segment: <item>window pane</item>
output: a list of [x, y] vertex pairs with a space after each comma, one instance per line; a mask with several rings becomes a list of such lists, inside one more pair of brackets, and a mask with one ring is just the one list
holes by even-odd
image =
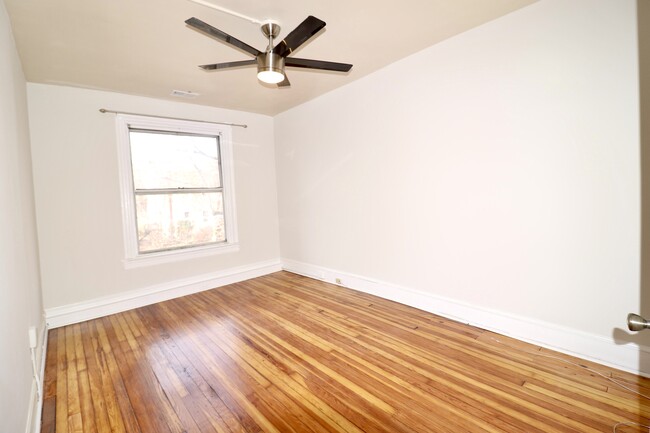
[[138, 246], [141, 253], [220, 242], [226, 241], [223, 211], [223, 197], [222, 192], [208, 193], [136, 194], [136, 201], [138, 233]]
[[221, 187], [219, 167], [218, 137], [211, 137], [157, 133], [131, 130], [130, 134], [131, 154], [134, 186], [136, 190], [149, 189], [180, 188], [210, 188]]

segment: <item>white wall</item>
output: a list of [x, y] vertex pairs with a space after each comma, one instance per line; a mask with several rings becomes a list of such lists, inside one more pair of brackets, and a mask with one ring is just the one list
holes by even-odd
[[0, 1], [0, 202], [0, 308], [0, 432], [24, 432], [30, 421], [30, 413], [34, 408], [35, 398], [28, 335], [28, 327], [33, 326], [40, 331], [43, 322], [34, 209], [25, 82], [20, 61], [16, 51], [9, 21], [4, 2]]
[[[30, 123], [44, 303], [46, 309], [107, 297], [231, 268], [277, 259], [279, 252], [272, 118], [260, 115], [106, 92], [29, 83], [28, 90]], [[248, 129], [233, 128], [235, 190], [240, 246], [239, 252], [221, 254], [173, 263], [126, 270], [122, 261], [124, 255], [114, 114], [100, 114], [100, 108], [201, 120], [213, 120], [248, 124]]]
[[[277, 116], [275, 126], [281, 248], [283, 257], [303, 265], [313, 265], [409, 289], [524, 321], [603, 338], [612, 343], [613, 330], [624, 327], [626, 314], [639, 308], [640, 193], [639, 176], [639, 116], [635, 2], [631, 0], [544, 0], [427, 49], [349, 85]], [[522, 336], [516, 329], [504, 330]]]

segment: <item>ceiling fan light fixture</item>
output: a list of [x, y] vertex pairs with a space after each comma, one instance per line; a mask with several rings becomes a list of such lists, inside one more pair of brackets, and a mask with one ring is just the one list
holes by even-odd
[[301, 46], [325, 27], [326, 23], [315, 17], [310, 15], [299, 25], [285, 36], [279, 44], [273, 44], [280, 32], [280, 26], [271, 20], [261, 24], [261, 31], [268, 40], [268, 45], [265, 51], [261, 51], [222, 31], [194, 17], [184, 21], [188, 26], [209, 36], [226, 43], [253, 56], [255, 59], [200, 65], [203, 70], [207, 71], [253, 65], [257, 65], [258, 72], [257, 76], [259, 81], [270, 84], [277, 84], [277, 88], [285, 88], [290, 86], [291, 84], [285, 73], [285, 66], [328, 71], [347, 72], [351, 69], [353, 65], [319, 60], [287, 57], [294, 52]]
[[260, 54], [257, 58], [258, 64], [258, 72], [257, 76], [260, 81], [270, 84], [276, 84], [281, 82], [285, 79], [284, 70], [284, 58], [270, 51], [270, 52]]
[[258, 72], [257, 76], [259, 80], [265, 83], [272, 84], [276, 84], [282, 82], [284, 79], [284, 74], [273, 70], [262, 70]]

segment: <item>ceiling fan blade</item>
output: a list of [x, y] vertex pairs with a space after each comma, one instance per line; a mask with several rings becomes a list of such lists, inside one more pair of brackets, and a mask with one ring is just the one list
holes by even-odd
[[282, 87], [286, 87], [290, 86], [290, 82], [285, 72], [284, 76], [284, 80], [283, 81], [278, 83], [277, 85], [279, 88]]
[[216, 64], [200, 65], [199, 67], [205, 70], [213, 70], [231, 68], [246, 66], [255, 65], [257, 62], [257, 60], [253, 59], [251, 60], [239, 61], [218, 63]]
[[325, 27], [326, 23], [318, 18], [309, 15], [306, 19], [291, 32], [279, 43], [274, 47], [273, 52], [283, 57], [285, 57], [295, 50], [319, 31]]
[[253, 47], [202, 21], [194, 17], [193, 17], [185, 21], [187, 25], [205, 34], [213, 37], [229, 44], [235, 47], [245, 51], [255, 56], [256, 56], [262, 53], [260, 51]]
[[293, 58], [285, 58], [285, 66], [297, 67], [315, 69], [334, 71], [347, 72], [352, 68], [352, 64], [341, 63], [325, 61], [309, 59]]

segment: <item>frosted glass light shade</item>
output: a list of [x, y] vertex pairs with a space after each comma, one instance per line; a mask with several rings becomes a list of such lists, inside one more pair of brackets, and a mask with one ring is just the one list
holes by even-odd
[[276, 84], [282, 82], [284, 79], [284, 75], [280, 72], [272, 70], [263, 70], [258, 72], [257, 76], [260, 81], [271, 84]]

